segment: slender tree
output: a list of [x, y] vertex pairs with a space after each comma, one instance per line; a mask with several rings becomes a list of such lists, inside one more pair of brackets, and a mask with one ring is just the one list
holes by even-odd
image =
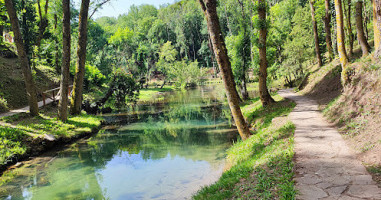
[[329, 61], [332, 61], [334, 57], [334, 54], [332, 45], [331, 30], [331, 21], [330, 0], [325, 0], [325, 12], [324, 21], [326, 36], [325, 34], [326, 43], [328, 54]]
[[357, 37], [361, 47], [362, 51], [362, 55], [364, 56], [368, 55], [369, 51], [370, 51], [370, 47], [364, 34], [363, 21], [363, 15], [362, 11], [363, 7], [363, 2], [362, 0], [358, 0], [355, 5], [356, 9], [356, 21]]
[[251, 51], [250, 46], [250, 37], [248, 31], [247, 23], [245, 14], [244, 3], [242, 0], [238, 0], [238, 4], [240, 5], [241, 9], [241, 17], [242, 15], [241, 24], [241, 30], [243, 33], [243, 41], [241, 53], [242, 57], [242, 68], [241, 77], [240, 90], [242, 97], [243, 100], [248, 100], [249, 98], [249, 94], [248, 94], [246, 82], [247, 82], [246, 77], [247, 70], [248, 68]]
[[62, 121], [66, 121], [68, 116], [68, 110], [67, 112], [68, 104], [68, 99], [69, 81], [70, 71], [69, 73], [71, 55], [70, 44], [71, 44], [70, 21], [70, 0], [62, 0], [63, 12], [63, 53], [62, 57], [61, 76], [60, 90], [61, 92], [60, 99], [58, 107], [59, 107], [58, 114], [60, 120]]
[[260, 63], [259, 70], [259, 92], [261, 101], [264, 107], [274, 102], [274, 100], [269, 93], [267, 86], [267, 73], [268, 63], [266, 55], [267, 30], [266, 23], [267, 25], [266, 18], [266, 1], [264, 0], [258, 0], [258, 7], [259, 23], [260, 25], [258, 46], [259, 50], [259, 65]]
[[342, 67], [342, 73], [341, 80], [342, 78], [342, 83], [345, 84], [349, 81], [349, 78], [347, 74], [347, 70], [348, 60], [345, 47], [345, 38], [343, 24], [343, 17], [342, 4], [341, 0], [335, 0], [336, 21], [337, 25], [337, 43], [340, 60]]
[[242, 114], [239, 104], [239, 96], [237, 92], [232, 71], [231, 66], [223, 36], [221, 30], [218, 17], [216, 8], [217, 4], [216, 0], [199, 0], [199, 2], [206, 18], [207, 22], [208, 31], [211, 39], [216, 59], [220, 68], [223, 80], [230, 109], [232, 113], [236, 125], [240, 135], [243, 140], [247, 139], [251, 134], [248, 127], [246, 122]]
[[380, 46], [381, 38], [381, 33], [378, 22], [377, 16], [381, 14], [377, 12], [381, 11], [379, 10], [381, 1], [379, 0], [372, 0], [373, 8], [373, 20], [374, 38], [374, 44], [375, 50], [378, 50]]
[[321, 56], [319, 44], [319, 40], [317, 24], [315, 17], [315, 10], [314, 5], [315, 1], [314, 0], [310, 0], [309, 2], [311, 11], [312, 22], [313, 26], [314, 35], [315, 49], [316, 57], [318, 61], [318, 65], [320, 68], [323, 64]]
[[73, 93], [71, 101], [71, 111], [70, 109], [71, 114], [76, 115], [80, 114], [81, 110], [82, 99], [83, 91], [83, 85], [85, 70], [86, 53], [87, 39], [88, 12], [90, 0], [82, 0], [79, 17], [79, 31], [78, 44], [77, 55], [78, 59], [76, 64], [76, 68], [74, 81], [73, 88]]
[[5, 3], [11, 24], [14, 35], [14, 39], [17, 49], [18, 56], [20, 61], [24, 78], [28, 100], [30, 113], [33, 116], [37, 116], [39, 113], [38, 103], [37, 96], [36, 88], [34, 82], [30, 66], [22, 36], [16, 12], [13, 4], [13, 0], [5, 0]]
[[345, 4], [344, 5], [344, 11], [345, 17], [346, 29], [348, 34], [349, 48], [348, 56], [351, 57], [352, 57], [353, 53], [354, 37], [352, 29], [351, 16], [351, 4], [352, 4], [351, 0], [347, 0], [347, 10]]
[[48, 19], [47, 19], [49, 4], [49, 0], [46, 0], [45, 5], [44, 14], [42, 14], [42, 8], [41, 10], [40, 0], [37, 0], [38, 12], [40, 21], [39, 24], [39, 34], [37, 38], [36, 44], [39, 48], [41, 44], [41, 40], [43, 39], [44, 33], [46, 29], [48, 26]]

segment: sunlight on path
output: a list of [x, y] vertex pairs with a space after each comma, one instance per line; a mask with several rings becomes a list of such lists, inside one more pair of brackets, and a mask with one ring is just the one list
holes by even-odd
[[[0, 114], [0, 118], [5, 117], [16, 115], [16, 114], [29, 112], [29, 106], [26, 107], [18, 109], [12, 110], [8, 112]], [[49, 98], [48, 97], [45, 101], [46, 106], [47, 105], [53, 102], [53, 100]], [[43, 101], [39, 101], [41, 102], [38, 102], [38, 106], [39, 108], [43, 106], [44, 106], [44, 105]], [[55, 97], [58, 99], [59, 99], [59, 97]]]
[[318, 104], [314, 101], [306, 97], [296, 94], [291, 90], [283, 90], [279, 92], [281, 96], [295, 101], [297, 105], [294, 110], [290, 115], [292, 122], [296, 125], [295, 138], [295, 155], [296, 159], [295, 172], [296, 189], [300, 192], [296, 199], [310, 200], [315, 199], [333, 199], [331, 200], [342, 199], [350, 200], [359, 199], [381, 199], [381, 189], [377, 187], [371, 176], [357, 159], [354, 154], [345, 143], [341, 136], [336, 129], [327, 123], [318, 109]]

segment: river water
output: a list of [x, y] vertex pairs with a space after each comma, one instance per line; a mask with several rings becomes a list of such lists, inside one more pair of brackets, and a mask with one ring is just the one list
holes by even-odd
[[231, 125], [230, 113], [224, 103], [225, 99], [222, 86], [205, 86], [193, 90], [172, 92], [164, 96], [164, 102], [137, 106], [133, 111], [105, 116], [106, 120], [110, 122], [118, 122], [117, 125], [107, 127], [95, 136], [89, 139], [81, 141], [60, 152], [44, 155], [27, 162], [15, 172], [15, 178], [0, 187], [0, 199], [34, 199], [38, 200], [63, 199], [182, 199], [188, 199], [203, 186], [208, 185], [218, 180], [224, 170], [225, 162], [225, 152], [236, 139], [238, 133]]

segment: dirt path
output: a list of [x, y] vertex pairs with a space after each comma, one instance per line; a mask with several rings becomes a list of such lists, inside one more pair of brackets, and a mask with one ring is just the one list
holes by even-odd
[[290, 115], [291, 119], [296, 126], [295, 137], [295, 155], [296, 159], [295, 170], [295, 174], [296, 188], [299, 192], [297, 199], [310, 200], [316, 199], [339, 200], [372, 199], [381, 200], [381, 190], [372, 179], [361, 162], [356, 159], [355, 155], [345, 143], [338, 131], [323, 119], [322, 114], [318, 111], [318, 103], [306, 97], [296, 94], [290, 90], [283, 90], [278, 93], [283, 97], [291, 99], [295, 101], [297, 105]]

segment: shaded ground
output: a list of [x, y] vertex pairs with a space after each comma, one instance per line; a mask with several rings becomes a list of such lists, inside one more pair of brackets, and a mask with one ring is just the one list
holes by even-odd
[[[19, 62], [17, 58], [11, 58], [11, 59], [0, 57], [0, 113], [6, 112], [9, 110], [21, 108], [28, 104], [22, 72]], [[45, 66], [36, 66], [32, 69], [35, 74], [35, 81], [38, 93], [38, 97], [41, 101], [41, 92], [58, 86], [59, 79], [59, 75], [55, 70]], [[6, 103], [3, 102], [6, 101]]]
[[372, 179], [372, 176], [368, 173], [366, 169], [356, 157], [354, 152], [347, 146], [338, 131], [325, 121], [319, 111], [317, 102], [307, 97], [298, 95], [289, 90], [284, 90], [279, 92], [280, 95], [295, 101], [297, 105], [290, 115], [291, 120], [296, 125], [295, 136], [295, 172], [296, 188], [299, 192], [298, 199], [381, 199], [381, 190]]

